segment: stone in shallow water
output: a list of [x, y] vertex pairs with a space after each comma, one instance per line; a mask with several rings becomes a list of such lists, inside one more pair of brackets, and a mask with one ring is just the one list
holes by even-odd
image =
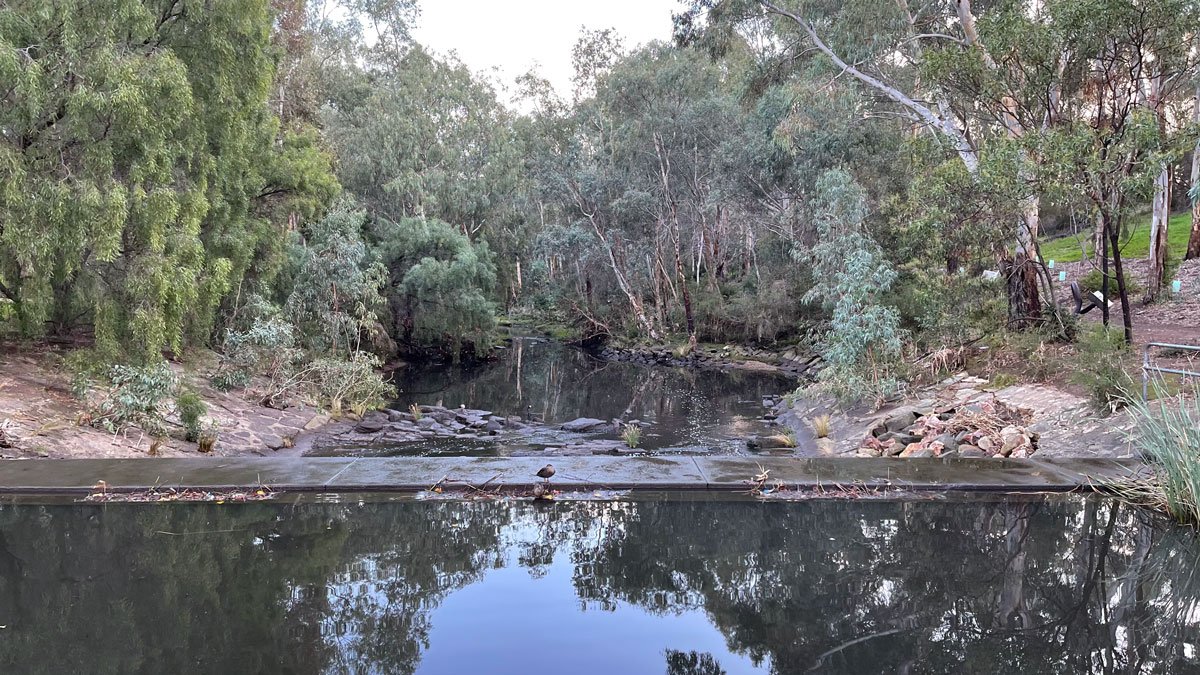
[[609, 426], [609, 422], [594, 418], [585, 418], [580, 418], [564, 423], [561, 428], [566, 431], [577, 432], [596, 431], [603, 427]]

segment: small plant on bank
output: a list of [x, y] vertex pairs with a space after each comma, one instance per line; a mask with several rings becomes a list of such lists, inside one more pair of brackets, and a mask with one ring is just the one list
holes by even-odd
[[190, 442], [197, 442], [202, 432], [202, 417], [207, 413], [207, 406], [196, 392], [189, 390], [180, 394], [176, 399], [176, 408], [179, 414], [181, 423], [185, 430], [185, 439]]
[[120, 365], [112, 366], [109, 372], [110, 386], [104, 397], [90, 412], [92, 425], [117, 434], [130, 425], [136, 425], [149, 434], [155, 436], [165, 435], [165, 420], [162, 413], [163, 402], [173, 394], [176, 386], [176, 377], [164, 360], [156, 365], [143, 367]]
[[634, 424], [624, 424], [621, 434], [621, 438], [629, 448], [636, 449], [639, 444], [641, 436], [641, 429], [640, 425]]
[[[830, 434], [832, 430], [832, 417], [828, 414], [824, 414], [813, 417], [810, 421], [814, 434], [817, 438], [827, 438]], [[794, 432], [793, 434], [793, 444], [794, 442]]]
[[1099, 412], [1111, 413], [1127, 404], [1129, 397], [1127, 393], [1133, 389], [1132, 381], [1124, 367], [1124, 363], [1131, 353], [1119, 330], [1098, 328], [1081, 334], [1078, 344], [1078, 362], [1072, 370], [1072, 381], [1088, 390], [1093, 407]]
[[418, 421], [423, 418], [423, 413], [420, 406], [415, 403], [409, 404], [409, 411], [414, 421]]
[[199, 434], [198, 441], [198, 451], [205, 454], [213, 452], [219, 439], [219, 433], [217, 424], [213, 421]]

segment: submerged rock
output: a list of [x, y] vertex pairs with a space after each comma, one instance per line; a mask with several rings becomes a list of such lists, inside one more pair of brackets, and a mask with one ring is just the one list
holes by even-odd
[[565, 431], [576, 432], [596, 431], [603, 427], [608, 427], [610, 422], [594, 418], [589, 418], [583, 417], [567, 422], [561, 425], [561, 429]]

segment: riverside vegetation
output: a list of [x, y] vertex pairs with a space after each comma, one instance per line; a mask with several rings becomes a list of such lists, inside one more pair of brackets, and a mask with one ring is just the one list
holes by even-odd
[[[681, 361], [737, 349], [820, 354], [817, 387], [843, 400], [887, 401], [914, 382], [969, 366], [1016, 382], [1074, 371], [1101, 407], [1112, 407], [1138, 333], [1136, 301], [1167, 303], [1172, 275], [1200, 254], [1197, 52], [1200, 8], [1193, 0], [1058, 0], [981, 4], [923, 1], [796, 4], [763, 0], [697, 0], [675, 15], [674, 34], [644, 45], [627, 45], [611, 30], [584, 30], [571, 54], [573, 91], [559, 92], [535, 70], [504, 86], [422, 46], [411, 34], [420, 12], [414, 0], [71, 0], [55, 3], [15, 0], [0, 10], [0, 323], [8, 342], [68, 344], [65, 363], [84, 408], [80, 421], [116, 431], [134, 424], [154, 437], [177, 414], [187, 440], [211, 447], [218, 432], [206, 419], [204, 399], [165, 364], [202, 349], [217, 353], [220, 361], [202, 374], [211, 385], [270, 407], [307, 399], [335, 413], [361, 415], [395, 396], [380, 370], [387, 360], [485, 359], [495, 343], [498, 317], [555, 327], [567, 339], [672, 353]], [[1094, 271], [1083, 285], [1111, 298], [1085, 326], [1070, 315], [1044, 251], [1076, 251]]]

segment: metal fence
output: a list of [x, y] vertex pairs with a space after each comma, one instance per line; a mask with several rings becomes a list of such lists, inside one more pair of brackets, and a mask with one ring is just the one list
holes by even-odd
[[1200, 353], [1200, 346], [1192, 345], [1183, 345], [1151, 342], [1145, 346], [1143, 354], [1142, 377], [1142, 387], [1143, 401], [1148, 400], [1148, 390], [1151, 372], [1176, 374], [1196, 377], [1200, 377], [1200, 372], [1156, 366], [1151, 364], [1151, 348], [1160, 348], [1196, 352]]

